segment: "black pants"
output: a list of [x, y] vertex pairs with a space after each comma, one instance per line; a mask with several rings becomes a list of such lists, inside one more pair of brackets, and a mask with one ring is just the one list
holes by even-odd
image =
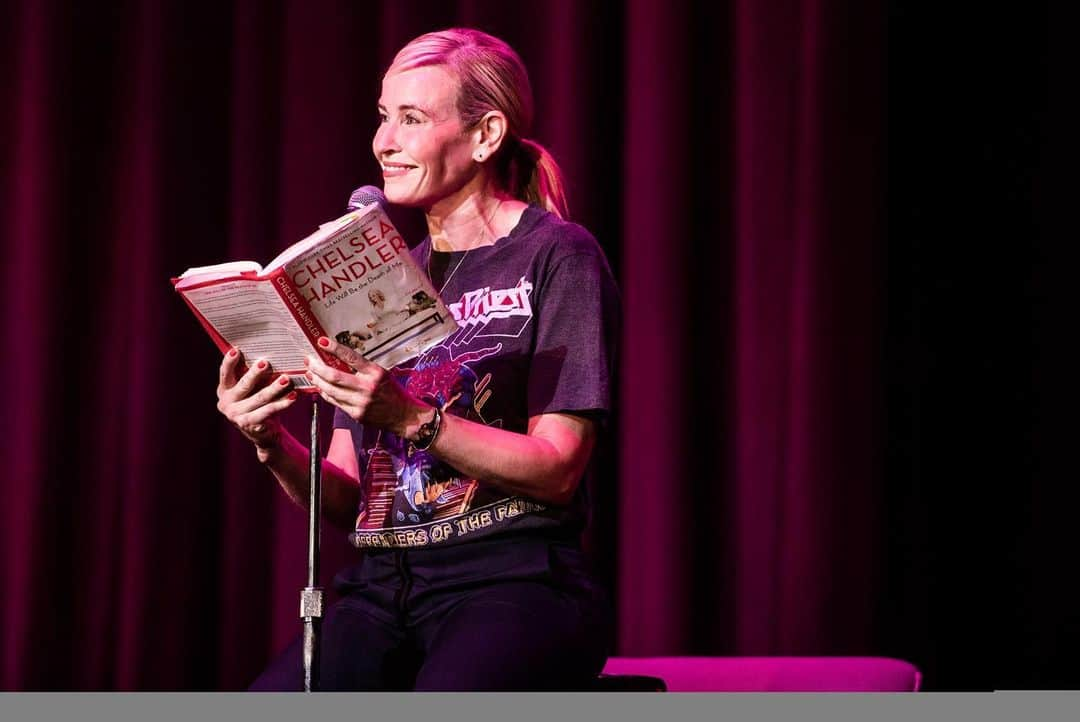
[[[362, 563], [339, 574], [334, 583], [343, 598], [330, 609], [322, 625], [320, 679], [321, 690], [549, 690], [585, 688], [604, 666], [611, 636], [612, 616], [607, 598], [586, 571], [581, 552], [573, 545], [538, 539], [500, 540], [496, 537], [446, 548], [365, 552]], [[302, 642], [299, 637], [253, 682], [252, 691], [302, 689]]]

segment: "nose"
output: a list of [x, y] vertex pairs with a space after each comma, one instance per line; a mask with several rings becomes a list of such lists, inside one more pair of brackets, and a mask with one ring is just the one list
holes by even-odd
[[380, 122], [374, 134], [372, 146], [375, 157], [380, 158], [399, 150], [396, 140], [396, 125], [392, 119], [385, 122]]

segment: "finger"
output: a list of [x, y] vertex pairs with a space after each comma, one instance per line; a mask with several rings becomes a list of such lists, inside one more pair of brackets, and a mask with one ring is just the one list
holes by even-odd
[[294, 390], [277, 400], [267, 404], [260, 409], [260, 413], [264, 414], [263, 421], [267, 419], [292, 405], [299, 397], [299, 392]]
[[299, 397], [299, 392], [293, 391], [279, 399], [261, 406], [256, 409], [237, 418], [236, 423], [242, 428], [247, 428], [256, 433], [262, 433], [267, 427], [265, 422], [271, 417], [293, 404]]
[[344, 344], [339, 343], [335, 340], [325, 336], [318, 339], [318, 345], [344, 362], [357, 371], [361, 371], [366, 369], [374, 364], [366, 359], [354, 349]]
[[289, 391], [292, 385], [288, 376], [282, 374], [257, 392], [245, 398], [237, 400], [233, 405], [234, 413], [245, 414], [268, 404]]
[[226, 390], [234, 386], [237, 381], [237, 371], [241, 357], [241, 352], [235, 346], [225, 353], [219, 368], [219, 390]]
[[268, 361], [263, 358], [254, 363], [232, 388], [234, 398], [240, 399], [250, 396], [255, 388], [259, 385], [259, 381], [265, 378], [270, 371], [270, 365]]
[[332, 385], [350, 389], [357, 389], [362, 388], [357, 373], [350, 373], [333, 368], [314, 356], [307, 356], [308, 373]]
[[356, 394], [330, 384], [316, 376], [312, 379], [312, 383], [321, 398], [331, 404], [344, 410], [351, 407], [355, 406]]
[[344, 399], [338, 398], [325, 392], [319, 392], [319, 396], [324, 400], [342, 411], [351, 418], [357, 421], [363, 422], [363, 408], [351, 403]]
[[370, 400], [370, 392], [362, 388], [349, 388], [333, 384], [312, 373], [309, 378], [324, 400], [342, 410], [352, 418], [358, 420], [362, 420], [362, 416]]
[[348, 374], [332, 369], [327, 369], [330, 378], [321, 375], [314, 370], [309, 368], [306, 377], [316, 388], [319, 392], [328, 395], [337, 402], [344, 403], [353, 403], [368, 396], [366, 390], [356, 382], [360, 381], [352, 374]]

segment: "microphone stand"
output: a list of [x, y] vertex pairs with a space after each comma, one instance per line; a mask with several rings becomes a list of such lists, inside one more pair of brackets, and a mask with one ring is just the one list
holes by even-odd
[[308, 565], [307, 585], [300, 593], [300, 616], [304, 623], [303, 640], [303, 661], [304, 691], [308, 693], [319, 690], [318, 670], [320, 657], [319, 636], [323, 611], [323, 589], [317, 586], [319, 570], [320, 521], [321, 503], [321, 461], [319, 451], [318, 396], [314, 395], [312, 402], [310, 441]]

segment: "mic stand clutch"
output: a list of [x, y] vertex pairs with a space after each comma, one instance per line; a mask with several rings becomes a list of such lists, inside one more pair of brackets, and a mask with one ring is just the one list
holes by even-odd
[[304, 692], [319, 691], [318, 673], [320, 656], [319, 638], [323, 608], [323, 589], [317, 585], [319, 570], [320, 518], [321, 506], [321, 462], [319, 448], [318, 397], [314, 395], [312, 403], [311, 432], [310, 437], [308, 569], [307, 586], [302, 590], [300, 600], [300, 616], [304, 623], [303, 642], [303, 658]]

